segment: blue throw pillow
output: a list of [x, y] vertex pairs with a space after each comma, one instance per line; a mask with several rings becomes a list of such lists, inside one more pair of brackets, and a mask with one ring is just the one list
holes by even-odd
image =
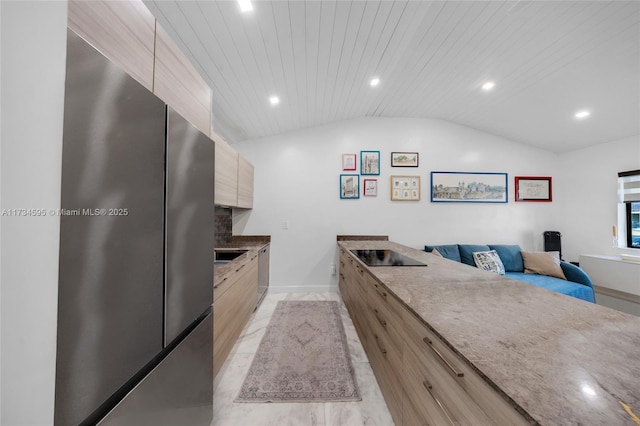
[[521, 253], [521, 249], [519, 245], [489, 245], [491, 250], [495, 250], [498, 254], [505, 268], [505, 272], [524, 272], [524, 265]]
[[491, 251], [490, 250], [489, 246], [485, 245], [470, 245], [458, 244], [458, 247], [462, 263], [464, 263], [476, 267], [473, 256], [473, 252]]
[[431, 246], [425, 245], [425, 251], [430, 252], [435, 249], [445, 258], [459, 262], [461, 261], [460, 253], [456, 244], [446, 245]]

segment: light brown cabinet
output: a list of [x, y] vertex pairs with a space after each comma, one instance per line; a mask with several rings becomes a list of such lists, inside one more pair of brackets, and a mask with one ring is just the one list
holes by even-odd
[[249, 252], [249, 259], [242, 261], [235, 270], [214, 287], [214, 294], [213, 313], [214, 317], [213, 340], [214, 351], [213, 362], [213, 373], [215, 377], [227, 358], [230, 352], [250, 318], [255, 308], [258, 290], [258, 252]]
[[153, 92], [183, 116], [204, 134], [209, 134], [210, 128], [210, 113], [211, 91], [208, 86], [165, 30], [157, 23], [156, 33], [155, 66]]
[[238, 155], [238, 174], [237, 203], [237, 207], [242, 208], [253, 208], [254, 166], [250, 162], [240, 155]]
[[254, 168], [252, 164], [225, 142], [216, 137], [215, 168], [215, 204], [220, 206], [246, 208], [253, 208], [253, 203], [254, 173]]
[[425, 324], [378, 280], [368, 270], [354, 255], [340, 246], [339, 253], [339, 290], [355, 326], [395, 424], [411, 426], [418, 425], [495, 425], [499, 424], [520, 425], [530, 424], [518, 412]]
[[180, 49], [141, 1], [103, 1], [70, 0], [68, 10], [68, 27], [92, 45], [104, 55], [165, 102], [205, 134], [209, 134], [211, 127], [211, 90]]
[[155, 18], [142, 2], [124, 1], [97, 1], [69, 0], [68, 5], [68, 27], [88, 42], [110, 60], [118, 65], [126, 72], [149, 90], [153, 91], [154, 45], [155, 39]]
[[215, 191], [214, 196], [216, 205], [232, 207], [237, 206], [238, 198], [237, 190], [238, 186], [238, 158], [239, 154], [225, 142], [216, 139], [215, 144]]

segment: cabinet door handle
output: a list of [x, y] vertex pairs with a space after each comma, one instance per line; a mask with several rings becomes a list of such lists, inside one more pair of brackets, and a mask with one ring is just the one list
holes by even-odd
[[451, 372], [455, 377], [464, 377], [464, 373], [456, 369], [434, 346], [432, 341], [427, 337], [423, 338], [423, 340], [440, 359]]
[[380, 344], [378, 336], [375, 334], [374, 333], [374, 337], [376, 341], [376, 344], [385, 358], [386, 358], [387, 352], [385, 348]]
[[455, 418], [440, 400], [438, 399], [433, 390], [433, 386], [426, 380], [424, 380], [423, 385], [429, 394], [439, 407], [444, 414], [448, 421], [450, 425], [455, 426], [460, 425]]
[[379, 318], [378, 315], [379, 313], [377, 309], [374, 309], [375, 315], [375, 316], [377, 320], [383, 327], [386, 331], [387, 323], [387, 322]]
[[244, 268], [246, 264], [242, 264], [241, 266], [236, 269], [236, 272], [238, 272], [243, 268]]

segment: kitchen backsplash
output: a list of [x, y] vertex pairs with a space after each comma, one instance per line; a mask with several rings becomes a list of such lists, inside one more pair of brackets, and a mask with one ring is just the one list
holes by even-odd
[[215, 207], [215, 247], [219, 246], [230, 241], [232, 234], [232, 210], [228, 208]]

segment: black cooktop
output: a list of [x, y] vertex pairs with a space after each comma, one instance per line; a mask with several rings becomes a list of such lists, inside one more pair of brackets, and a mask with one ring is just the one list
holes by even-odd
[[354, 254], [368, 266], [427, 266], [427, 264], [423, 263], [392, 250], [350, 250]]

